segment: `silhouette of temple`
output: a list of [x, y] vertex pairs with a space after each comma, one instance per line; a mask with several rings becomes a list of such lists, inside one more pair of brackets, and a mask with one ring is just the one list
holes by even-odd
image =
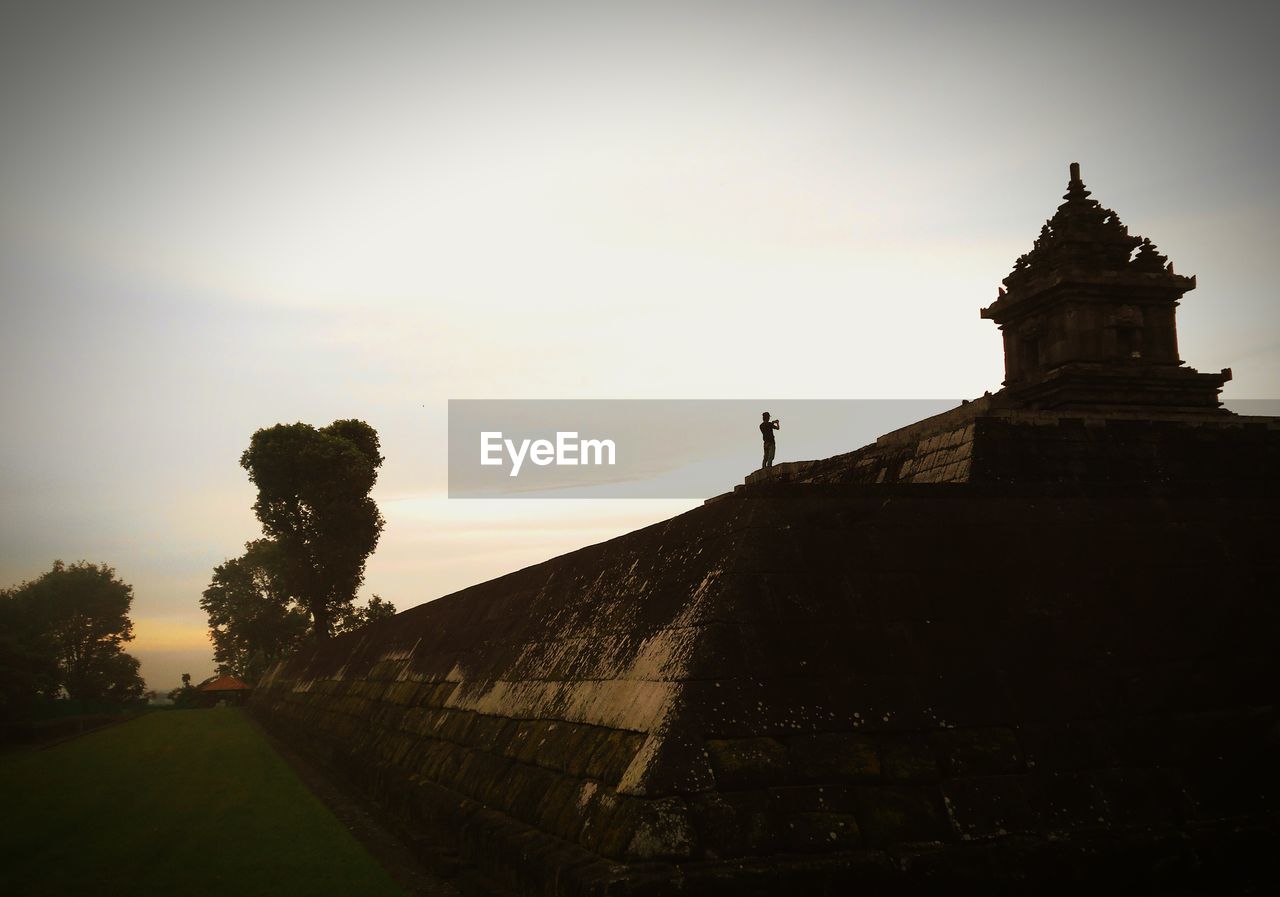
[[1109, 409], [1156, 408], [1198, 412], [1218, 407], [1218, 392], [1232, 374], [1202, 374], [1182, 366], [1178, 351], [1174, 309], [1183, 295], [1196, 287], [1195, 278], [1174, 274], [1173, 266], [1148, 239], [1131, 236], [1114, 211], [1102, 207], [1082, 184], [1078, 163], [1073, 163], [1065, 201], [1045, 224], [1032, 250], [1017, 260], [996, 300], [980, 313], [1000, 326], [1004, 341], [1007, 398], [1025, 407]]
[[1042, 893], [1097, 888], [1148, 893], [1259, 893], [1276, 879], [1269, 857], [1280, 845], [1280, 731], [1274, 689], [1280, 678], [1280, 607], [1272, 594], [1279, 575], [1280, 419], [1229, 414], [1217, 400], [1230, 372], [1199, 374], [1179, 361], [1173, 312], [1193, 282], [1091, 199], [1074, 165], [1065, 201], [1005, 281], [1007, 290], [984, 312], [1005, 334], [1005, 388], [830, 459], [778, 465], [689, 513], [430, 602], [280, 662], [258, 686], [250, 706], [270, 727], [367, 787], [407, 824], [522, 895], [941, 893]]
[[1232, 373], [1204, 374], [1185, 366], [1178, 354], [1175, 312], [1179, 299], [1196, 285], [1195, 278], [1181, 276], [1148, 239], [1129, 235], [1117, 214], [1091, 199], [1073, 162], [1065, 201], [1045, 224], [1031, 251], [1019, 257], [994, 302], [980, 314], [1001, 326], [1006, 376], [1002, 390], [883, 436], [870, 446], [825, 460], [787, 463], [748, 476], [747, 487], [766, 482], [852, 483], [1021, 482], [1156, 482], [1214, 477], [1233, 466], [1242, 478], [1270, 477], [1273, 460], [1272, 422], [1232, 414], [1221, 407], [1218, 395]]

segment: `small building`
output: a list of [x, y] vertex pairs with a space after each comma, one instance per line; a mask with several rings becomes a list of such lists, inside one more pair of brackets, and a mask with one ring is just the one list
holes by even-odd
[[235, 676], [223, 675], [203, 684], [198, 688], [206, 703], [212, 706], [224, 702], [228, 704], [240, 705], [246, 703], [253, 688]]

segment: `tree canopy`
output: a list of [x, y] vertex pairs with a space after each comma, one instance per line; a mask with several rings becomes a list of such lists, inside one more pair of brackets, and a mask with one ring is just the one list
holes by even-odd
[[336, 631], [340, 633], [352, 632], [378, 620], [390, 618], [398, 612], [393, 604], [374, 593], [363, 607], [354, 607], [345, 613], [339, 622]]
[[132, 587], [120, 580], [110, 566], [81, 562], [69, 565], [56, 560], [50, 570], [35, 580], [0, 593], [0, 662], [6, 702], [52, 697], [65, 692], [69, 697], [83, 700], [120, 702], [139, 699], [144, 689], [137, 660], [124, 651], [123, 645], [133, 639], [132, 622], [128, 615], [133, 597]]
[[304, 423], [282, 424], [257, 431], [239, 461], [259, 490], [253, 509], [263, 528], [265, 540], [273, 546], [275, 566], [282, 591], [310, 614], [313, 634], [322, 639], [330, 636], [345, 614], [349, 614], [357, 590], [363, 581], [366, 559], [376, 546], [385, 522], [370, 494], [382, 461], [377, 431], [361, 420], [340, 420], [320, 429]]
[[378, 542], [384, 522], [370, 494], [382, 461], [376, 430], [360, 420], [341, 420], [319, 429], [307, 424], [278, 425], [255, 432], [240, 461], [259, 491], [253, 509], [263, 527], [263, 538], [247, 543], [244, 555], [217, 566], [200, 602], [208, 615], [218, 671], [256, 682], [271, 664], [296, 649], [308, 637], [323, 639], [395, 614], [395, 607], [375, 594], [363, 608], [354, 604], [355, 593], [363, 582], [365, 563]]
[[244, 556], [227, 561], [215, 568], [210, 586], [204, 592], [200, 604], [207, 613], [215, 654], [214, 658], [220, 673], [233, 673], [255, 682], [271, 663], [294, 650], [310, 630], [309, 614], [286, 589], [280, 570], [279, 546], [267, 540], [259, 540], [247, 544]]

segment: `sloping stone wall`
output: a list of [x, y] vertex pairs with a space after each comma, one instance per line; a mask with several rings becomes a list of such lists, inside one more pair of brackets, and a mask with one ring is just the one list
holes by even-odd
[[762, 484], [657, 525], [431, 602], [282, 664], [259, 686], [253, 708], [267, 722], [366, 784], [409, 822], [453, 835], [470, 855], [525, 893], [831, 893], [847, 887], [932, 888], [962, 882], [1005, 882], [1011, 888], [1106, 881], [1174, 889], [1196, 880], [1225, 892], [1257, 882], [1259, 850], [1276, 847], [1278, 730], [1274, 683], [1280, 681], [1276, 479], [1239, 477], [1177, 484]]
[[[707, 624], [689, 598], [698, 588], [717, 589], [720, 577], [733, 577], [734, 532], [745, 509], [725, 507], [685, 516], [443, 598], [280, 665], [259, 685], [254, 708], [268, 724], [296, 738], [400, 808], [408, 819], [483, 841], [486, 855], [522, 842], [490, 833], [490, 829], [557, 838], [557, 862], [587, 864], [578, 874], [608, 877], [619, 874], [610, 863], [690, 855], [687, 815], [673, 822], [664, 798], [680, 775], [662, 749], [678, 691], [702, 660], [695, 648]], [[534, 862], [521, 858], [508, 864], [513, 875]], [[709, 524], [722, 535], [702, 531]]]

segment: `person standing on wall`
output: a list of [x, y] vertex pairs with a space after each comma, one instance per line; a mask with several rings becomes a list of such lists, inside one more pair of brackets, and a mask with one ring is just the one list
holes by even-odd
[[759, 427], [763, 437], [763, 458], [762, 469], [772, 468], [776, 447], [774, 432], [780, 429], [780, 421], [771, 419], [770, 413], [766, 411], [762, 415], [762, 421]]

